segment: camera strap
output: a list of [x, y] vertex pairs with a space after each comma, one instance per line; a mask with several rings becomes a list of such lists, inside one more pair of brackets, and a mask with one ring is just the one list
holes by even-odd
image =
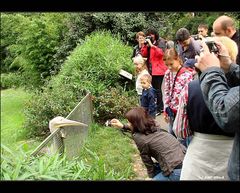
[[181, 66], [177, 72], [175, 77], [174, 80], [172, 88], [171, 97], [170, 101], [171, 101], [173, 94], [173, 92], [175, 85], [176, 80], [178, 75], [180, 71], [183, 67]]

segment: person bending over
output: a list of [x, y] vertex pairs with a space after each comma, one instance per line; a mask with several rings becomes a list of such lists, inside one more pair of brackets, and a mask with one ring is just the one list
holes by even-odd
[[[124, 130], [130, 130], [132, 134], [133, 139], [136, 144], [140, 154], [141, 158], [147, 169], [148, 176], [154, 180], [171, 181], [178, 181], [180, 178], [181, 169], [186, 149], [177, 139], [166, 131], [160, 128], [156, 121], [149, 115], [143, 107], [134, 107], [126, 113], [125, 117], [128, 121], [127, 125], [122, 123], [117, 119], [112, 119], [111, 122], [112, 127], [118, 128]], [[151, 159], [154, 158], [155, 160]]]

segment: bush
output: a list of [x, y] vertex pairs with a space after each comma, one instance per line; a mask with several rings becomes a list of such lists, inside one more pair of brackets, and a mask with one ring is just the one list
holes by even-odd
[[[125, 45], [121, 42], [119, 37], [114, 37], [108, 32], [96, 32], [87, 37], [85, 43], [77, 47], [67, 59], [58, 75], [53, 78], [43, 89], [34, 96], [33, 100], [28, 103], [25, 113], [27, 118], [26, 123], [26, 127], [31, 129], [31, 135], [47, 134], [48, 128], [48, 121], [57, 115], [66, 116], [85, 95], [87, 92], [91, 92], [94, 97], [97, 101], [94, 106], [98, 112], [94, 113], [97, 121], [101, 119], [100, 110], [104, 116], [111, 111], [110, 108], [115, 107], [114, 112], [117, 112], [117, 107], [121, 108], [126, 108], [126, 106], [121, 107], [113, 97], [112, 103], [113, 101], [112, 107], [104, 107], [104, 109], [98, 108], [98, 98], [104, 93], [109, 93], [109, 88], [119, 86], [124, 87], [118, 95], [130, 96], [122, 93], [128, 92], [135, 86], [133, 81], [126, 83], [119, 75], [119, 70], [122, 69], [126, 70], [132, 74], [134, 67], [131, 60], [132, 48]], [[124, 100], [128, 101], [130, 99], [126, 98]]]
[[21, 74], [19, 73], [8, 73], [6, 74], [1, 74], [1, 89], [13, 88], [21, 86], [20, 85], [20, 81], [18, 80], [21, 80]]
[[107, 119], [118, 118], [123, 118], [127, 111], [129, 111], [133, 106], [137, 106], [137, 102], [136, 97], [134, 97], [132, 93], [128, 92], [124, 92], [122, 87], [119, 87], [115, 88], [111, 87], [111, 88], [104, 92], [99, 94], [99, 96], [95, 98], [94, 102], [95, 106], [94, 116], [100, 123], [104, 123]]

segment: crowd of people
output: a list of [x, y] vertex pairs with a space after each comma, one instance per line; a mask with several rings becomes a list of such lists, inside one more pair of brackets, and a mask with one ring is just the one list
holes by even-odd
[[[239, 103], [240, 79], [239, 65], [240, 49], [239, 31], [237, 30], [231, 17], [223, 15], [217, 18], [213, 23], [211, 36], [208, 36], [208, 27], [205, 23], [198, 25], [198, 35], [191, 35], [188, 29], [184, 28], [178, 29], [174, 40], [167, 41], [160, 37], [156, 29], [148, 29], [145, 34], [142, 30], [135, 35], [138, 43], [134, 48], [132, 58], [136, 68], [136, 89], [139, 100], [139, 106], [133, 108], [126, 113], [127, 124], [123, 124], [117, 119], [110, 120], [112, 126], [126, 131], [130, 131], [140, 153], [141, 158], [147, 169], [149, 177], [155, 180], [223, 180], [240, 181], [240, 165], [239, 158], [240, 122], [239, 117], [240, 107]], [[169, 127], [168, 131], [163, 129], [155, 118], [162, 114]]]

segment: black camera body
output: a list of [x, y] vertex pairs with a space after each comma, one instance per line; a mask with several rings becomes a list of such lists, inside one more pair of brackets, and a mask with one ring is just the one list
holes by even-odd
[[144, 44], [147, 45], [149, 43], [145, 40], [150, 39], [151, 42], [153, 42], [153, 40], [152, 36], [147, 36], [145, 39]]
[[201, 36], [197, 34], [196, 35], [192, 35], [190, 36], [194, 38], [194, 40], [202, 40]]
[[208, 40], [210, 41], [205, 41], [205, 42], [208, 47], [210, 52], [212, 52], [216, 54], [219, 53], [219, 50], [216, 44], [213, 40]]
[[[212, 52], [216, 54], [220, 51], [219, 50], [216, 44], [212, 38], [210, 37], [206, 37], [208, 38], [204, 38], [204, 41], [208, 47], [210, 52]], [[197, 35], [193, 35], [191, 36], [195, 39], [193, 40], [202, 40], [202, 39], [198, 34]]]

